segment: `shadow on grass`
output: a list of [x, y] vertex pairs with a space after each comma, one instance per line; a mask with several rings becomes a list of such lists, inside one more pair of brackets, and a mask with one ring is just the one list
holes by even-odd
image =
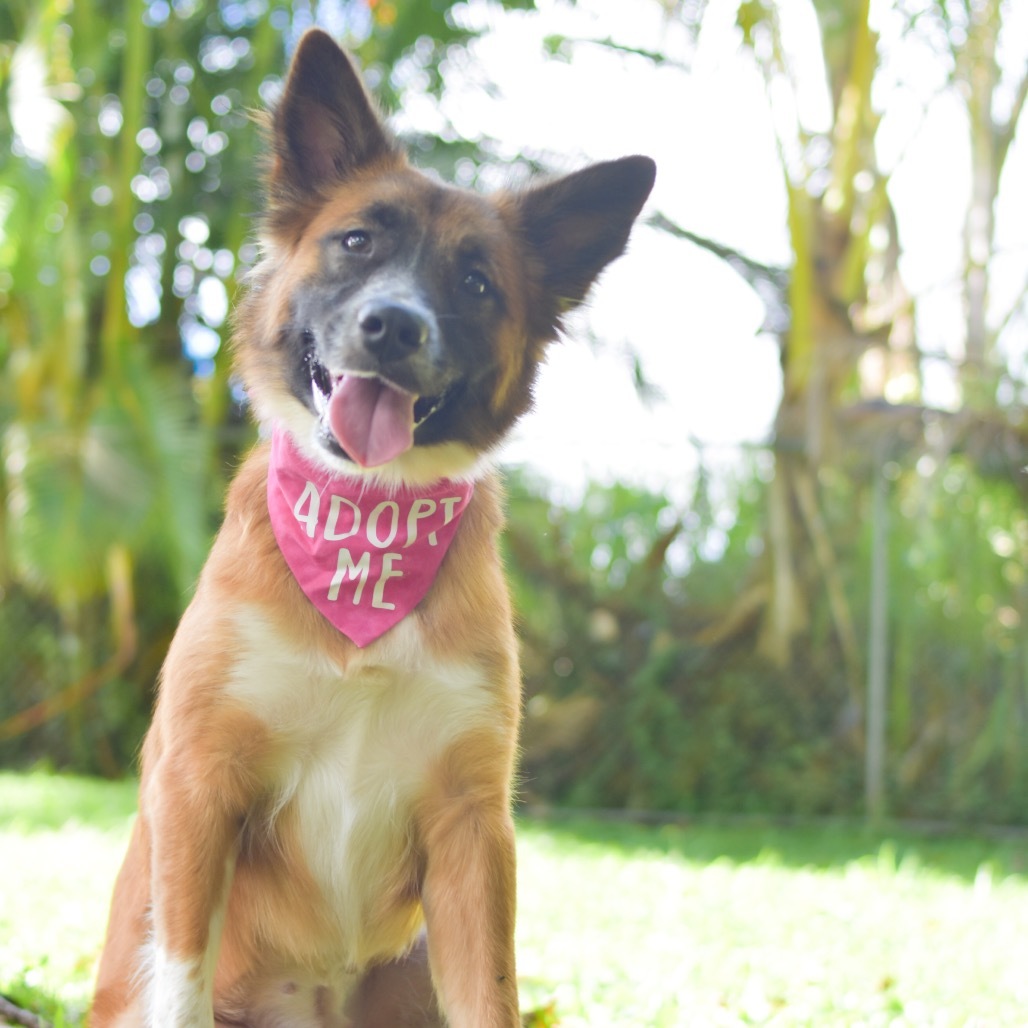
[[686, 823], [646, 824], [612, 815], [597, 817], [555, 810], [522, 814], [519, 823], [523, 831], [543, 833], [573, 845], [619, 851], [627, 857], [648, 854], [673, 857], [701, 865], [724, 859], [735, 864], [764, 863], [792, 867], [830, 869], [858, 863], [878, 865], [887, 871], [927, 870], [973, 881], [983, 866], [987, 866], [993, 877], [1028, 876], [1028, 834], [1010, 833], [999, 838], [966, 830], [920, 832], [907, 827], [874, 831], [849, 823], [778, 825], [756, 819], [740, 823], [703, 819]]

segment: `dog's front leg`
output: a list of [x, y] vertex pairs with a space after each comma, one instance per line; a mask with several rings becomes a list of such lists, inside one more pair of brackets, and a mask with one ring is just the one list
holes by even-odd
[[214, 1024], [213, 1003], [214, 973], [236, 857], [240, 829], [255, 792], [254, 762], [261, 738], [260, 728], [245, 716], [211, 708], [199, 718], [203, 730], [189, 732], [173, 710], [159, 711], [144, 753], [141, 809], [151, 841], [152, 958], [147, 1007], [148, 1024], [154, 1028], [200, 1028]]
[[514, 831], [508, 784], [512, 755], [505, 754], [506, 744], [492, 737], [466, 742], [450, 753], [421, 828], [426, 861], [422, 893], [432, 977], [449, 1025], [453, 1028], [510, 1028], [520, 1025], [514, 947], [516, 868]]
[[152, 974], [147, 1005], [148, 1025], [152, 1028], [201, 1028], [214, 1025], [213, 1002], [214, 972], [234, 865], [238, 822], [214, 787], [198, 780], [197, 772], [174, 767], [177, 762], [170, 758], [160, 764], [152, 781], [146, 783], [148, 820], [152, 838]]

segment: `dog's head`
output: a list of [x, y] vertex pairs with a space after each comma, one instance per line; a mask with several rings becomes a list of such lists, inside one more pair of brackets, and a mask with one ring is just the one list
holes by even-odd
[[300, 41], [282, 98], [270, 119], [271, 151], [261, 255], [237, 318], [235, 340], [237, 364], [260, 419], [282, 424], [305, 454], [342, 472], [371, 469], [388, 480], [414, 482], [471, 475], [531, 403], [532, 386], [546, 344], [558, 334], [561, 316], [581, 301], [603, 267], [623, 251], [632, 225], [652, 187], [656, 167], [650, 159], [638, 156], [596, 165], [520, 192], [486, 196], [443, 185], [413, 168], [381, 122], [348, 58], [329, 36], [314, 29]]

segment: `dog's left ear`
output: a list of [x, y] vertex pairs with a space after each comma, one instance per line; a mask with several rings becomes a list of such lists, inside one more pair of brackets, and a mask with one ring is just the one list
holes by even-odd
[[310, 195], [327, 186], [343, 181], [359, 168], [388, 156], [399, 157], [400, 151], [384, 126], [353, 64], [331, 36], [319, 29], [311, 29], [303, 36], [294, 55], [283, 96], [274, 111], [272, 123], [274, 162], [271, 174], [271, 185], [296, 196]]
[[558, 301], [558, 315], [581, 302], [601, 270], [624, 251], [632, 227], [655, 182], [656, 164], [646, 156], [632, 156], [594, 165], [531, 189], [519, 198], [520, 218], [523, 237], [543, 268], [543, 285]]

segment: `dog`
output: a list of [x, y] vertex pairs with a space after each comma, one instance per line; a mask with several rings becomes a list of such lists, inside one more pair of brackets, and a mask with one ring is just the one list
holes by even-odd
[[514, 950], [515, 848], [511, 808], [520, 710], [520, 678], [511, 607], [496, 543], [504, 519], [494, 453], [532, 401], [532, 386], [547, 346], [603, 268], [620, 255], [654, 181], [655, 165], [646, 156], [627, 157], [488, 197], [441, 183], [413, 168], [383, 123], [348, 56], [322, 31], [310, 30], [297, 47], [281, 98], [264, 120], [269, 140], [259, 258], [233, 320], [235, 364], [265, 437], [245, 460], [229, 489], [224, 521], [163, 665], [154, 717], [142, 749], [139, 813], [115, 888], [91, 1015], [93, 1028], [147, 1025], [166, 1028], [444, 1025], [467, 1028], [509, 1028], [520, 1023]]

